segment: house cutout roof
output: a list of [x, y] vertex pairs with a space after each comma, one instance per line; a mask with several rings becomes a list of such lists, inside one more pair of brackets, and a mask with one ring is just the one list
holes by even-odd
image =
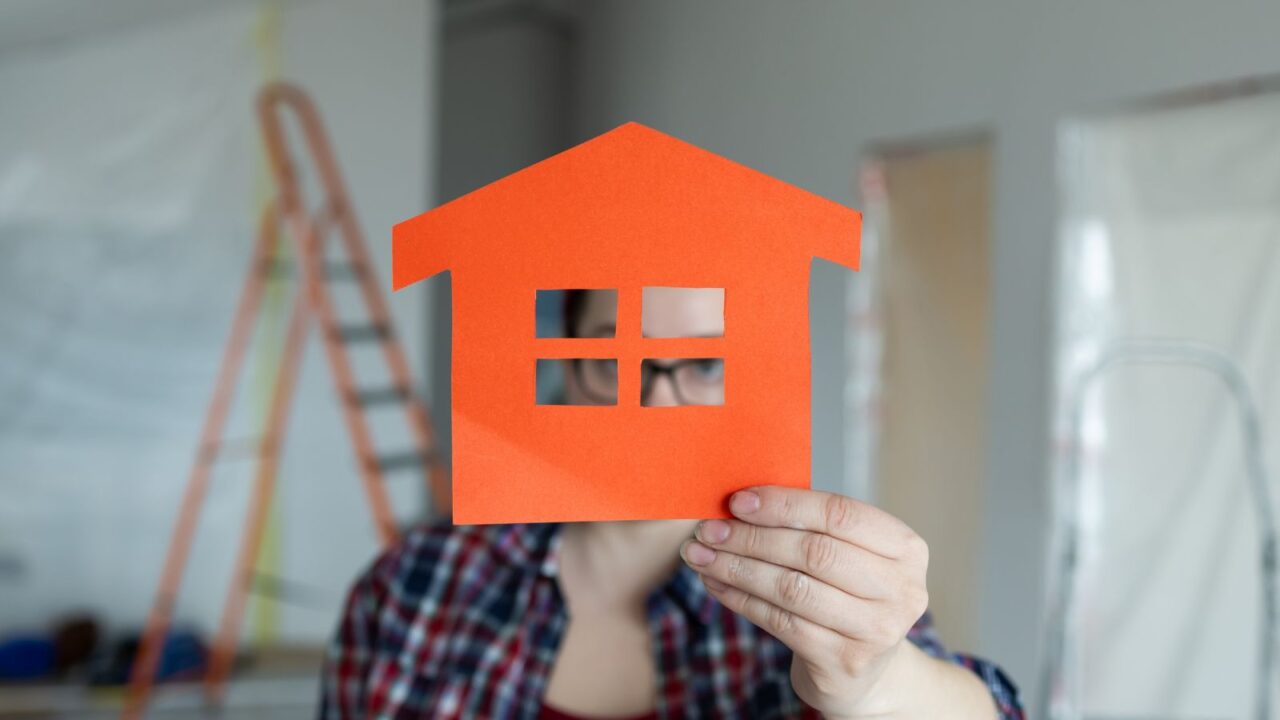
[[560, 287], [589, 287], [598, 275], [607, 286], [616, 283], [619, 267], [647, 267], [677, 258], [689, 262], [726, 253], [740, 253], [762, 258], [772, 255], [818, 257], [858, 270], [860, 214], [853, 210], [633, 121], [497, 181], [426, 213], [396, 225], [393, 232], [393, 286], [397, 290], [443, 271], [464, 269], [476, 262], [497, 266], [523, 256], [537, 257], [542, 268], [558, 264], [578, 283]]
[[[725, 498], [743, 485], [768, 483], [808, 488], [810, 464], [810, 380], [808, 286], [814, 256], [858, 269], [860, 215], [853, 210], [642, 125], [629, 123], [395, 226], [393, 233], [393, 285], [399, 289], [447, 269], [453, 274], [452, 421], [453, 518], [456, 523], [529, 522], [728, 517]], [[722, 337], [651, 338], [641, 334], [643, 287], [723, 288], [724, 332]], [[534, 325], [536, 291], [575, 288], [614, 289], [618, 298], [614, 338], [537, 338]], [[723, 359], [724, 403], [716, 406], [643, 407], [640, 389], [643, 360]], [[535, 365], [541, 360], [596, 358], [616, 360], [616, 406], [549, 406], [535, 404]]]

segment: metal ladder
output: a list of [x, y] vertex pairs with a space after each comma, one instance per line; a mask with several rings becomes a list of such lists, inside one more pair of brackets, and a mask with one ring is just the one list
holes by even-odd
[[1114, 342], [1080, 376], [1069, 390], [1067, 401], [1069, 444], [1061, 497], [1056, 511], [1057, 555], [1052, 569], [1058, 581], [1051, 597], [1041, 669], [1039, 698], [1036, 717], [1048, 720], [1079, 720], [1083, 717], [1075, 625], [1077, 578], [1080, 568], [1081, 453], [1084, 404], [1089, 390], [1111, 370], [1124, 366], [1180, 366], [1204, 371], [1221, 381], [1236, 407], [1243, 440], [1248, 485], [1259, 525], [1258, 564], [1261, 580], [1259, 631], [1261, 637], [1255, 665], [1257, 683], [1252, 712], [1253, 720], [1270, 720], [1273, 711], [1271, 694], [1276, 681], [1275, 651], [1280, 627], [1280, 589], [1277, 585], [1277, 554], [1278, 530], [1274, 497], [1264, 462], [1261, 419], [1245, 375], [1231, 358], [1215, 348], [1189, 341], [1158, 338], [1134, 338]]
[[[393, 332], [390, 316], [318, 113], [304, 91], [285, 83], [272, 83], [261, 90], [255, 103], [277, 197], [263, 212], [252, 262], [242, 291], [159, 584], [134, 663], [122, 718], [139, 718], [145, 713], [213, 465], [246, 446], [224, 440], [224, 432], [234, 393], [267, 283], [292, 275], [298, 283], [265, 422], [266, 432], [247, 446], [258, 463], [239, 551], [205, 678], [206, 695], [211, 704], [219, 701], [235, 655], [245, 602], [259, 576], [254, 568], [273, 493], [286, 424], [309, 324], [317, 320], [347, 429], [353, 443], [364, 489], [382, 546], [393, 544], [398, 533], [383, 481], [388, 472], [413, 469], [425, 472], [435, 514], [449, 515], [450, 489], [444, 468], [434, 451], [433, 432], [425, 406], [415, 396], [403, 348]], [[401, 405], [413, 437], [412, 449], [379, 455], [365, 414], [371, 407]], [[285, 126], [285, 111], [293, 111], [325, 197], [318, 212], [310, 214], [301, 189], [298, 167], [291, 156]], [[389, 385], [357, 386], [349, 350], [356, 344], [378, 344], [390, 376]], [[356, 282], [368, 319], [355, 325], [339, 322], [330, 282]], [[292, 241], [293, 261], [276, 256], [276, 230], [282, 225]], [[338, 262], [326, 257], [328, 239], [336, 230], [345, 259]]]

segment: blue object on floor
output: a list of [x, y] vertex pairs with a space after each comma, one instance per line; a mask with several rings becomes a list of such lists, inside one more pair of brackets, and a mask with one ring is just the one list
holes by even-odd
[[14, 636], [0, 641], [0, 680], [30, 680], [42, 678], [52, 675], [54, 671], [55, 655], [55, 647], [52, 639], [42, 636], [31, 635], [27, 636]]
[[162, 652], [156, 679], [165, 680], [199, 676], [204, 670], [207, 658], [207, 649], [196, 633], [178, 630], [170, 632], [166, 637]]

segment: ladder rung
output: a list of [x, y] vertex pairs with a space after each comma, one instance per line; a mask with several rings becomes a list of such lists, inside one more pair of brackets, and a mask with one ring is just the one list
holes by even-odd
[[343, 211], [344, 207], [338, 198], [331, 198], [328, 202], [316, 210], [314, 217], [315, 223], [319, 226], [338, 221]]
[[285, 278], [289, 278], [293, 276], [294, 263], [291, 260], [277, 257], [266, 258], [261, 271], [270, 279]]
[[365, 269], [363, 265], [354, 262], [340, 261], [326, 261], [324, 268], [326, 278], [330, 280], [340, 280], [347, 281], [354, 280], [363, 275]]
[[368, 324], [366, 325], [352, 325], [338, 326], [335, 331], [338, 340], [345, 343], [376, 341], [384, 341], [390, 338], [390, 328], [384, 324]]
[[425, 456], [417, 450], [396, 453], [376, 458], [375, 462], [378, 469], [383, 472], [422, 467], [425, 463]]
[[[364, 273], [365, 269], [363, 265], [354, 262], [344, 261], [326, 260], [323, 266], [325, 278], [329, 280], [340, 281], [348, 281], [357, 279]], [[265, 261], [262, 270], [270, 279], [285, 278], [293, 278], [296, 266], [292, 259], [273, 257]]]
[[390, 386], [388, 387], [359, 390], [349, 395], [349, 402], [366, 407], [374, 405], [405, 402], [411, 398], [409, 388], [402, 386]]

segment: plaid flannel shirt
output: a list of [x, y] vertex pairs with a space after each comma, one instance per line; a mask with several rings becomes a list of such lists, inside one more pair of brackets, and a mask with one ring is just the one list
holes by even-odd
[[[440, 525], [416, 529], [377, 561], [353, 586], [328, 656], [322, 684], [321, 718], [537, 718], [568, 617], [557, 581], [559, 524], [457, 526]], [[647, 598], [646, 613], [657, 672], [656, 713], [659, 718], [816, 718], [820, 715], [797, 697], [790, 683], [791, 651], [784, 644], [716, 601], [683, 562], [666, 583]], [[970, 668], [989, 687], [1002, 719], [1024, 718], [1014, 685], [994, 664], [944, 650], [926, 613], [909, 632], [908, 639], [926, 652]]]

